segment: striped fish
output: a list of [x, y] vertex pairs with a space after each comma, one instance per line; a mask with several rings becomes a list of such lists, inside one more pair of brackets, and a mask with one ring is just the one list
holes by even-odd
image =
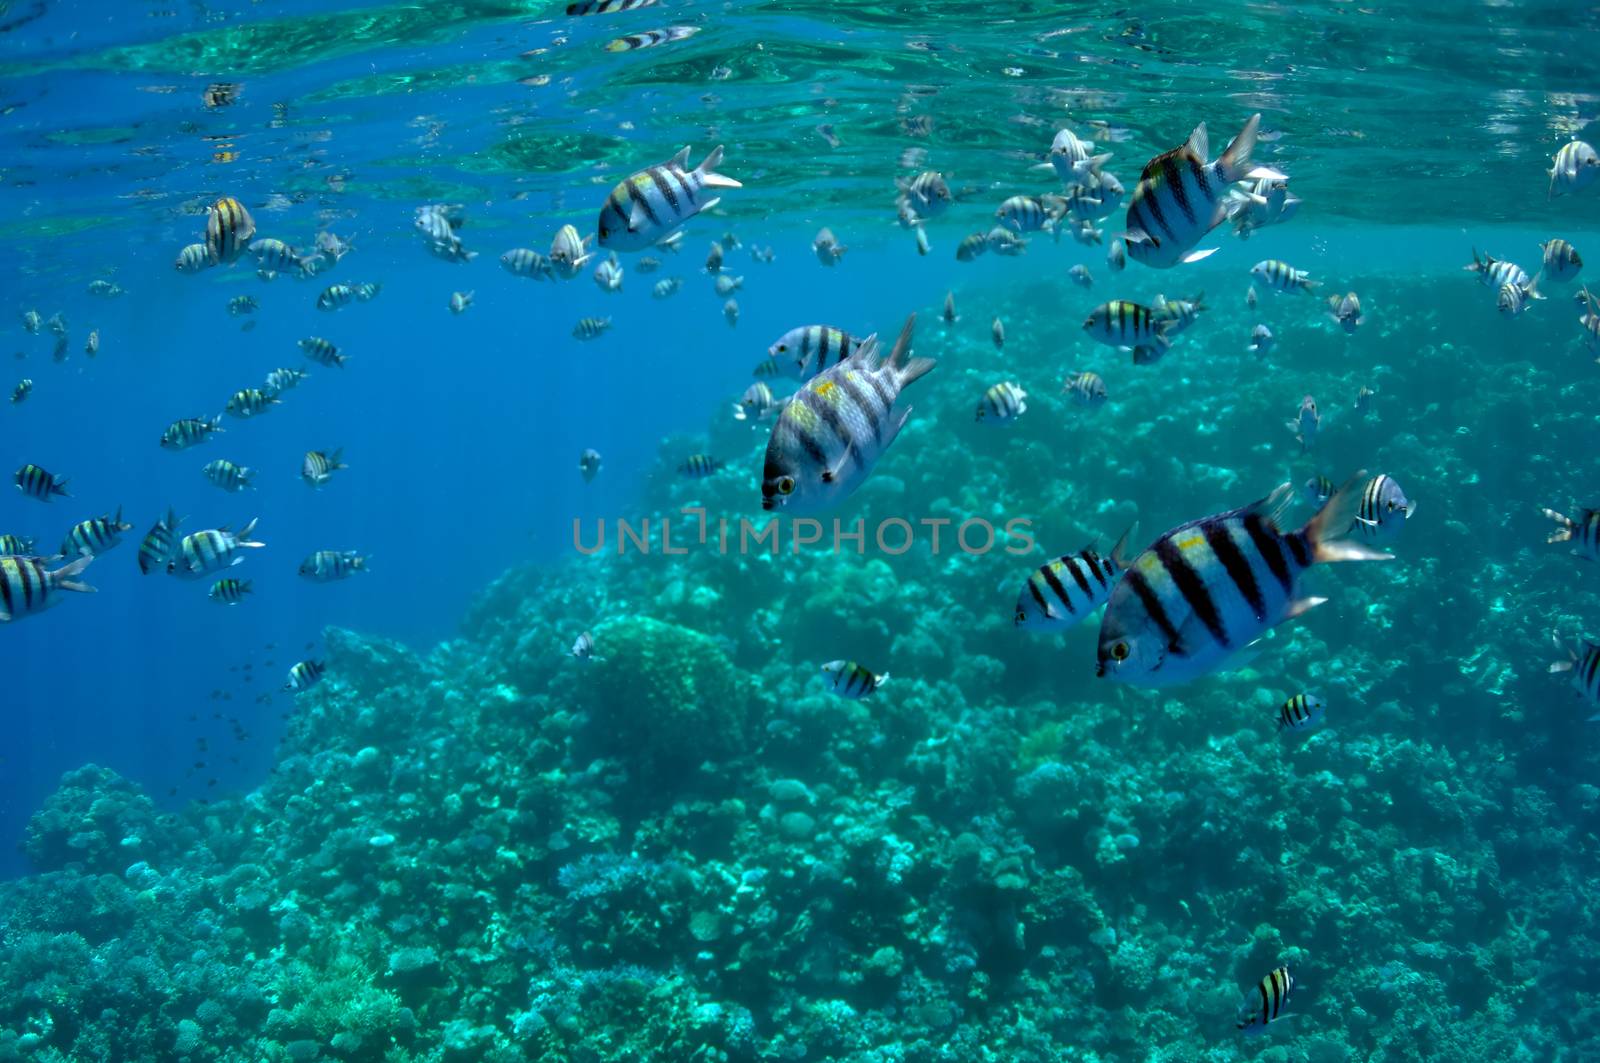
[[1126, 257], [1125, 244], [1121, 237], [1115, 237], [1108, 249], [1107, 256], [1108, 268], [1113, 272], [1120, 272], [1124, 270], [1126, 265]]
[[1304, 396], [1294, 419], [1286, 422], [1286, 427], [1295, 434], [1303, 453], [1311, 449], [1314, 445], [1320, 425], [1320, 414], [1314, 397], [1308, 394]]
[[1283, 533], [1277, 522], [1292, 500], [1295, 489], [1283, 483], [1268, 497], [1243, 508], [1183, 524], [1162, 536], [1134, 562], [1113, 591], [1099, 633], [1097, 674], [1140, 686], [1169, 685], [1204, 676], [1222, 668], [1268, 630], [1322, 603], [1325, 599], [1299, 596], [1299, 575], [1319, 562], [1391, 559], [1392, 555], [1343, 538], [1356, 518], [1365, 473], [1357, 473], [1301, 530]]
[[47, 560], [42, 558], [14, 556], [0, 557], [0, 623], [6, 623], [42, 612], [60, 602], [59, 591], [91, 593], [96, 589], [76, 579], [94, 559], [91, 555], [84, 555], [53, 571], [46, 568]]
[[324, 338], [314, 336], [298, 340], [297, 344], [307, 358], [319, 364], [330, 367], [342, 367], [349, 357], [341, 353], [337, 346]]
[[[258, 268], [272, 272], [290, 272], [303, 273], [308, 271], [303, 258], [294, 248], [283, 241], [273, 238], [263, 238], [254, 241], [248, 246], [248, 250], [256, 261]], [[318, 257], [314, 255], [305, 258]]]
[[594, 662], [602, 659], [595, 656], [596, 643], [590, 631], [583, 631], [575, 640], [569, 651], [570, 656], [581, 661]]
[[765, 457], [761, 489], [763, 509], [802, 512], [828, 507], [844, 499], [862, 484], [909, 419], [911, 409], [897, 406], [902, 390], [934, 368], [933, 360], [907, 359], [916, 317], [913, 313], [906, 322], [888, 358], [880, 359], [876, 336], [867, 338], [848, 359], [810, 379], [783, 410], [774, 426]]
[[1275, 338], [1270, 328], [1264, 324], [1257, 324], [1252, 330], [1249, 343], [1246, 348], [1247, 352], [1255, 354], [1259, 358], [1265, 357], [1272, 349], [1275, 344]]
[[704, 454], [695, 454], [690, 456], [678, 466], [678, 473], [688, 479], [705, 479], [725, 467], [723, 462]]
[[1555, 155], [1550, 173], [1551, 179], [1547, 199], [1563, 194], [1577, 194], [1589, 186], [1600, 174], [1600, 156], [1593, 147], [1583, 141], [1574, 139], [1561, 147]]
[[614, 251], [611, 256], [597, 267], [593, 274], [593, 278], [602, 291], [609, 293], [621, 293], [625, 273]]
[[1189, 300], [1176, 299], [1168, 300], [1164, 295], [1158, 294], [1151, 309], [1156, 319], [1170, 322], [1165, 333], [1169, 339], [1175, 338], [1197, 321], [1200, 313], [1207, 309], [1203, 301], [1204, 297], [1203, 293], [1198, 293]]
[[1014, 626], [1032, 630], [1064, 630], [1074, 626], [1107, 602], [1118, 579], [1127, 566], [1125, 552], [1132, 530], [1131, 526], [1116, 543], [1109, 558], [1101, 557], [1090, 545], [1075, 553], [1061, 556], [1039, 567], [1030, 574], [1019, 594], [1014, 615]]
[[646, 256], [637, 260], [635, 264], [635, 269], [641, 274], [649, 274], [657, 272], [660, 268], [662, 264], [660, 260], [650, 256]]
[[252, 481], [255, 475], [255, 470], [241, 466], [224, 459], [216, 459], [206, 464], [202, 470], [206, 479], [219, 488], [231, 493], [253, 488]]
[[1463, 267], [1467, 271], [1479, 273], [1479, 282], [1498, 291], [1508, 285], [1524, 291], [1532, 298], [1543, 298], [1537, 291], [1533, 278], [1520, 266], [1510, 261], [1498, 260], [1487, 254], [1481, 255], [1473, 248], [1474, 262]]
[[1324, 717], [1326, 704], [1319, 694], [1308, 692], [1302, 692], [1292, 696], [1283, 703], [1278, 712], [1278, 724], [1280, 731], [1286, 728], [1297, 731], [1309, 730], [1321, 723]]
[[899, 193], [898, 199], [909, 209], [911, 217], [916, 221], [923, 221], [942, 215], [953, 202], [953, 196], [943, 175], [936, 171], [922, 171], [910, 178], [897, 178], [896, 182]]
[[1540, 279], [1547, 279], [1559, 283], [1567, 283], [1579, 277], [1583, 267], [1583, 260], [1577, 250], [1568, 242], [1562, 239], [1553, 239], [1540, 245], [1542, 256]]
[[175, 269], [181, 273], [196, 273], [208, 268], [213, 264], [209, 256], [206, 243], [191, 243], [181, 249], [174, 263]]
[[499, 260], [503, 268], [514, 275], [539, 280], [553, 278], [553, 268], [551, 262], [539, 252], [525, 248], [517, 248], [502, 254]]
[[11, 534], [2, 534], [0, 538], [0, 556], [32, 556], [35, 548], [35, 540], [30, 537], [22, 537]]
[[977, 405], [975, 419], [980, 423], [1003, 424], [1011, 423], [1026, 412], [1026, 392], [1016, 384], [1006, 381], [991, 386]]
[[591, 340], [600, 336], [612, 326], [612, 319], [608, 317], [602, 318], [588, 317], [582, 317], [572, 329], [572, 335], [579, 340]]
[[1367, 482], [1362, 489], [1360, 505], [1351, 532], [1370, 542], [1380, 545], [1390, 544], [1397, 538], [1406, 521], [1416, 510], [1416, 504], [1407, 499], [1399, 484], [1386, 474], [1380, 474]]
[[1026, 253], [1026, 241], [1018, 234], [1007, 228], [996, 226], [987, 233], [985, 239], [988, 250], [1005, 257], [1015, 257]]
[[1068, 378], [1062, 389], [1063, 393], [1068, 394], [1077, 405], [1095, 409], [1104, 405], [1108, 399], [1108, 391], [1106, 383], [1100, 375], [1091, 371], [1080, 371]]
[[1005, 332], [1002, 320], [998, 317], [993, 319], [991, 326], [991, 337], [994, 347], [998, 350], [1003, 350], [1005, 342]]
[[602, 457], [599, 452], [591, 448], [586, 448], [580, 456], [579, 469], [586, 483], [593, 481], [600, 471], [602, 463]]
[[289, 671], [283, 690], [294, 693], [304, 692], [319, 683], [325, 675], [326, 667], [324, 663], [313, 660], [297, 662]]
[[594, 253], [586, 251], [587, 243], [595, 237], [581, 237], [574, 225], [566, 224], [561, 227], [553, 239], [548, 261], [554, 275], [562, 279], [571, 279], [575, 277], [592, 257]]
[[585, 16], [637, 9], [655, 5], [658, 0], [578, 0], [578, 2], [567, 4], [566, 11], [567, 16]]
[[1262, 260], [1252, 267], [1250, 274], [1259, 283], [1270, 290], [1284, 292], [1300, 290], [1311, 294], [1320, 283], [1310, 280], [1307, 271], [1299, 270], [1280, 260]]
[[1339, 323], [1347, 334], [1354, 334], [1365, 321], [1358, 295], [1352, 291], [1343, 296], [1332, 295], [1327, 298], [1328, 312], [1330, 318]]
[[738, 302], [731, 298], [725, 301], [723, 308], [723, 316], [730, 327], [736, 327], [740, 312]]
[[727, 296], [742, 286], [744, 276], [733, 276], [726, 273], [718, 273], [713, 285], [718, 296]]
[[253, 590], [252, 581], [246, 580], [242, 581], [230, 577], [217, 580], [209, 590], [209, 596], [212, 600], [221, 604], [233, 605], [238, 604]]
[[1502, 314], [1514, 318], [1524, 312], [1529, 304], [1529, 289], [1508, 283], [1501, 286], [1497, 295], [1497, 308]]
[[725, 251], [720, 241], [714, 241], [710, 246], [704, 268], [706, 272], [714, 274], [720, 271], [724, 261]]
[[42, 323], [42, 319], [40, 314], [35, 310], [31, 309], [23, 313], [22, 318], [25, 330], [31, 335], [38, 335]]
[[1303, 492], [1305, 500], [1314, 507], [1320, 507], [1336, 492], [1337, 486], [1325, 475], [1319, 473], [1306, 481], [1303, 486]]
[[114, 517], [101, 516], [80, 522], [71, 528], [62, 542], [59, 552], [63, 557], [75, 557], [81, 554], [98, 556], [120, 543], [122, 533], [132, 530], [133, 526], [122, 521], [122, 511], [120, 507]]
[[609, 52], [620, 52], [652, 48], [660, 45], [685, 39], [699, 32], [698, 26], [673, 25], [636, 34], [632, 34], [613, 39], [606, 44], [605, 50]]
[[179, 578], [194, 580], [241, 563], [245, 559], [236, 552], [244, 548], [260, 548], [266, 544], [249, 540], [258, 520], [253, 518], [239, 533], [234, 534], [225, 526], [215, 529], [206, 529], [183, 537], [168, 566], [168, 573]]
[[1082, 327], [1095, 341], [1124, 350], [1134, 350], [1136, 361], [1140, 361], [1140, 352], [1144, 352], [1147, 360], [1154, 360], [1169, 349], [1171, 344], [1170, 334], [1175, 322], [1173, 318], [1159, 315], [1150, 308], [1127, 300], [1114, 300], [1094, 308]]
[[816, 324], [791, 328], [768, 348], [768, 356], [776, 360], [783, 375], [803, 382], [830, 368], [847, 360], [861, 345], [861, 340], [840, 329], [825, 325]]
[[942, 313], [942, 319], [947, 324], [953, 324], [958, 320], [958, 316], [953, 297], [953, 292], [947, 292], [946, 299], [943, 306]]
[[302, 562], [298, 570], [301, 577], [313, 582], [324, 583], [346, 579], [358, 572], [368, 571], [369, 558], [354, 551], [319, 550], [308, 555]]
[[167, 515], [154, 524], [143, 539], [138, 550], [138, 565], [141, 573], [146, 574], [166, 568], [174, 555], [177, 543], [176, 530], [182, 519], [169, 507]]
[[818, 232], [814, 238], [812, 246], [813, 253], [820, 263], [826, 267], [832, 267], [842, 258], [849, 248], [840, 243], [832, 232], [830, 228], [824, 227]]
[[1578, 510], [1578, 517], [1574, 519], [1550, 509], [1541, 509], [1542, 514], [1559, 526], [1548, 536], [1547, 543], [1573, 542], [1572, 554], [1593, 561], [1600, 561], [1600, 510], [1586, 509]]
[[988, 233], [977, 232], [964, 237], [957, 246], [956, 255], [958, 261], [971, 261], [988, 251], [989, 247]]
[[226, 403], [225, 412], [242, 419], [259, 415], [280, 402], [276, 395], [257, 388], [246, 388], [236, 392]]
[[30, 463], [20, 467], [15, 474], [14, 480], [18, 489], [24, 496], [48, 503], [54, 496], [70, 497], [65, 489], [67, 478], [54, 476], [41, 467]]
[[734, 407], [733, 414], [736, 420], [762, 421], [781, 409], [786, 400], [777, 400], [770, 388], [764, 381], [758, 381], [748, 387]]
[[1252, 167], [1251, 158], [1260, 124], [1260, 114], [1253, 115], [1217, 160], [1208, 161], [1209, 142], [1205, 123], [1198, 125], [1185, 143], [1152, 159], [1144, 167], [1129, 204], [1123, 236], [1127, 255], [1151, 268], [1165, 268], [1202, 259], [1217, 249], [1193, 250], [1201, 239], [1225, 219], [1231, 202], [1228, 192], [1233, 184], [1244, 179], [1288, 180], [1285, 176], [1267, 167]]
[[314, 450], [306, 452], [302, 465], [302, 479], [314, 488], [319, 488], [329, 480], [333, 472], [347, 469], [347, 465], [341, 461], [342, 449], [336, 449], [330, 454]]
[[1354, 404], [1355, 409], [1361, 416], [1366, 416], [1373, 412], [1377, 390], [1363, 384], [1359, 389]]
[[1048, 155], [1048, 162], [1063, 183], [1069, 185], [1078, 185], [1091, 180], [1105, 162], [1111, 159], [1111, 154], [1094, 154], [1094, 142], [1081, 139], [1070, 129], [1062, 128], [1054, 136]]
[[475, 292], [470, 291], [464, 292], [456, 291], [451, 294], [448, 301], [448, 307], [453, 314], [459, 315], [471, 306]]
[[219, 199], [208, 208], [204, 245], [209, 263], [213, 265], [231, 263], [238, 259], [247, 247], [255, 233], [255, 224], [247, 209], [234, 197], [226, 196]]
[[674, 276], [659, 280], [652, 288], [652, 296], [657, 299], [664, 299], [670, 297], [679, 291], [683, 282], [682, 278]]
[[97, 329], [90, 331], [85, 344], [85, 354], [92, 358], [98, 355], [100, 344], [100, 337]]
[[11, 404], [19, 404], [26, 400], [31, 393], [34, 385], [31, 378], [23, 378], [14, 388], [10, 398]]
[[1253, 232], [1261, 228], [1291, 220], [1302, 203], [1301, 199], [1289, 191], [1287, 181], [1267, 180], [1256, 180], [1230, 190], [1233, 201], [1230, 207], [1235, 233], [1240, 239], [1249, 239]]
[[1068, 209], [1067, 204], [1059, 197], [1036, 197], [1029, 195], [1016, 195], [1004, 200], [996, 212], [996, 217], [1005, 225], [1019, 233], [1045, 231], [1053, 229], [1062, 212]]
[[686, 146], [668, 162], [647, 167], [617, 184], [611, 191], [599, 214], [597, 226], [599, 246], [621, 251], [644, 250], [700, 212], [712, 209], [721, 199], [707, 195], [708, 190], [743, 187], [740, 182], [715, 172], [723, 157], [723, 148], [718, 144], [694, 170], [687, 170], [690, 148]]
[[[1567, 649], [1557, 636], [1554, 640], [1558, 649], [1567, 653], [1569, 659], [1551, 664], [1548, 670], [1551, 674], [1569, 671], [1573, 673], [1572, 684], [1581, 696], [1592, 704], [1600, 705], [1600, 645], [1586, 639], [1582, 640], [1578, 649]], [[1600, 720], [1600, 714], [1588, 718], [1591, 722]]]
[[277, 368], [268, 373], [265, 381], [268, 388], [275, 394], [290, 390], [297, 386], [299, 382], [307, 378], [309, 374], [303, 371], [290, 368]]
[[328, 313], [350, 304], [355, 298], [354, 289], [349, 285], [341, 283], [334, 283], [325, 288], [319, 295], [316, 301], [317, 308]]
[[1254, 995], [1241, 1005], [1236, 1025], [1239, 1030], [1246, 1033], [1257, 1033], [1263, 1030], [1271, 1023], [1281, 1018], [1294, 984], [1293, 976], [1287, 966], [1280, 966], [1269, 973], [1259, 984]]
[[828, 689], [839, 696], [854, 700], [866, 697], [874, 693], [891, 679], [888, 672], [877, 675], [854, 661], [836, 660], [825, 664], [821, 667]]
[[124, 289], [114, 282], [102, 279], [96, 279], [88, 285], [87, 290], [89, 294], [102, 298], [115, 298], [124, 293]]
[[173, 422], [163, 433], [159, 444], [164, 448], [171, 450], [184, 450], [204, 442], [214, 433], [220, 433], [224, 431], [220, 426], [220, 415], [210, 419], [200, 418], [186, 418]]
[[756, 365], [752, 374], [758, 378], [770, 378], [787, 375], [784, 367], [776, 358], [768, 357]]
[[1074, 186], [1062, 197], [1051, 197], [1060, 203], [1062, 213], [1079, 223], [1091, 223], [1100, 221], [1114, 213], [1117, 205], [1116, 200], [1103, 195], [1099, 189], [1093, 189], [1083, 186]]
[[381, 284], [374, 282], [360, 282], [353, 286], [353, 293], [357, 301], [365, 303], [373, 300], [379, 295], [382, 289]]

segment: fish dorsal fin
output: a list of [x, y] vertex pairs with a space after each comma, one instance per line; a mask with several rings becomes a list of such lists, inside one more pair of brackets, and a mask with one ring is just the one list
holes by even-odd
[[1156, 156], [1147, 163], [1140, 174], [1140, 182], [1144, 182], [1155, 178], [1161, 175], [1168, 160], [1187, 156], [1188, 145], [1186, 144]]
[[1259, 515], [1277, 531], [1281, 531], [1281, 519], [1292, 504], [1295, 493], [1292, 484], [1286, 482], [1280, 484], [1266, 497], [1247, 506], [1241, 511], [1242, 515]]
[[879, 346], [877, 334], [873, 333], [861, 341], [857, 348], [841, 363], [864, 369], [872, 369], [878, 356]]
[[690, 146], [686, 145], [669, 161], [668, 165], [684, 171], [688, 169], [690, 150]]
[[1197, 125], [1184, 145], [1184, 150], [1193, 154], [1197, 159], [1203, 163], [1209, 159], [1209, 142], [1206, 124], [1202, 122]]

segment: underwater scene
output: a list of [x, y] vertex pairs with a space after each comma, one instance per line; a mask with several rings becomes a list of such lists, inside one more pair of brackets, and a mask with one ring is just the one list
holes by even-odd
[[0, 360], [6, 493], [0, 499], [0, 629], [7, 742], [0, 746], [0, 1061], [758, 1063], [1600, 1061], [1600, 465], [1600, 290], [1583, 257], [1600, 249], [1600, 8], [1573, 2], [974, 4], [727, 0], [184, 0], [0, 0]]

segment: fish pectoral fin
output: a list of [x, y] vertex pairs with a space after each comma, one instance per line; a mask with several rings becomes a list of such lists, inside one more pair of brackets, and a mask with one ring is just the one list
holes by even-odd
[[1289, 603], [1285, 612], [1285, 620], [1293, 619], [1326, 602], [1328, 598], [1318, 597], [1310, 597], [1295, 600]]
[[643, 200], [638, 200], [634, 203], [628, 219], [628, 227], [630, 231], [640, 231], [649, 220]]
[[1258, 166], [1245, 174], [1245, 179], [1260, 180], [1289, 180], [1288, 176], [1270, 167], [1264, 166]]
[[1204, 259], [1215, 253], [1218, 249], [1216, 246], [1211, 248], [1199, 249], [1190, 252], [1183, 257], [1180, 261], [1186, 264], [1193, 263]]
[[820, 477], [823, 483], [833, 483], [837, 481], [849, 459], [849, 451], [847, 450], [840, 458], [838, 462], [832, 468], [824, 469]]

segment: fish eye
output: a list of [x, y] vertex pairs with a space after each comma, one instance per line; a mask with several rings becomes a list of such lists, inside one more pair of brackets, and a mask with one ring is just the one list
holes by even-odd
[[1126, 641], [1119, 641], [1112, 646], [1111, 655], [1116, 661], [1123, 661], [1129, 656], [1129, 647]]
[[1027, 618], [1027, 611], [1022, 608], [1017, 608], [1014, 619], [1017, 624], [1023, 623]]
[[787, 344], [781, 343], [777, 345], [777, 349], [779, 353], [786, 353], [788, 348]]
[[777, 483], [777, 488], [780, 494], [787, 495], [791, 494], [794, 490], [795, 486], [795, 481], [793, 477], [789, 476], [782, 476]]

